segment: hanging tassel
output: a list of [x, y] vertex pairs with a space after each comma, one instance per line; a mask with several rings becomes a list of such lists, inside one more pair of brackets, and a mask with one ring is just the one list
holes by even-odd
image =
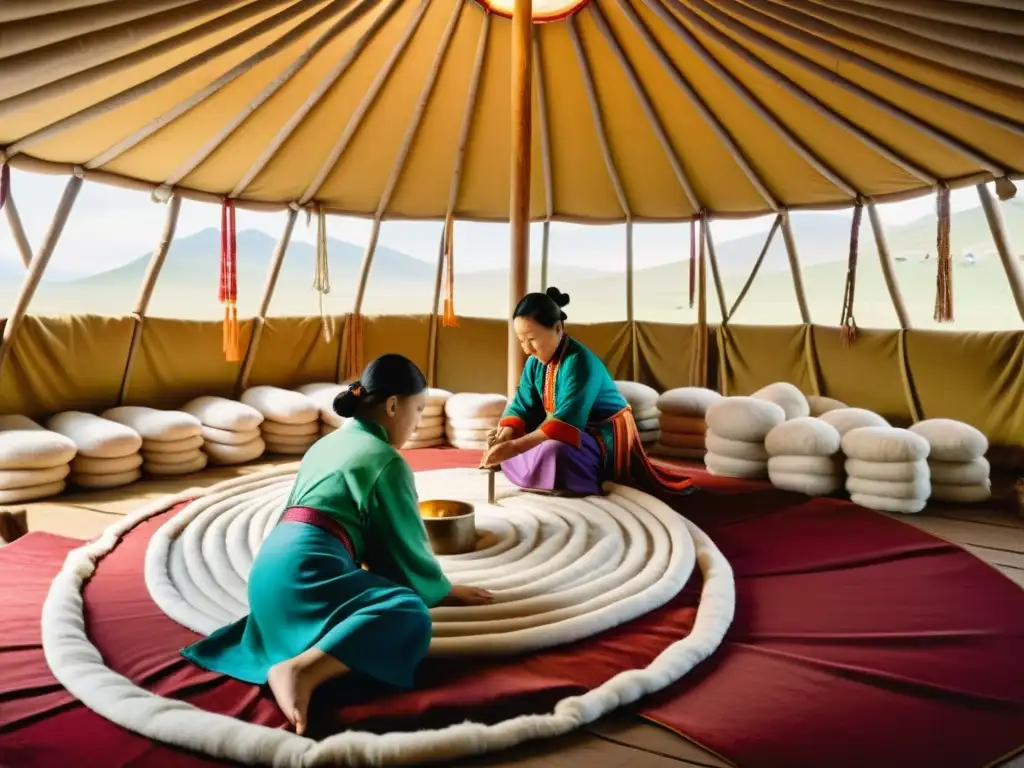
[[335, 332], [334, 318], [325, 316], [324, 305], [324, 296], [331, 291], [329, 272], [329, 262], [327, 245], [326, 224], [325, 216], [322, 206], [318, 206], [316, 255], [315, 260], [315, 270], [313, 286], [318, 295], [318, 304], [324, 340], [328, 345], [332, 340]]
[[937, 273], [936, 296], [933, 319], [937, 322], [952, 322], [954, 318], [953, 313], [952, 261], [950, 246], [950, 227], [951, 223], [950, 208], [950, 191], [947, 185], [942, 184], [937, 191], [937, 216], [938, 220], [937, 243]]
[[345, 329], [345, 340], [344, 347], [345, 357], [344, 376], [347, 381], [358, 379], [362, 372], [362, 318], [360, 314], [353, 313], [348, 317]]
[[851, 230], [850, 247], [848, 258], [848, 267], [840, 326], [840, 335], [844, 346], [852, 346], [858, 333], [854, 314], [854, 299], [855, 295], [857, 263], [859, 251], [859, 235], [863, 212], [863, 205], [859, 198], [854, 208], [853, 221]]
[[691, 218], [690, 225], [690, 254], [688, 270], [689, 284], [689, 309], [694, 308], [695, 298], [696, 247], [696, 220]]
[[442, 318], [442, 327], [449, 328], [458, 327], [458, 321], [454, 309], [454, 270], [453, 241], [454, 219], [450, 214], [446, 219], [444, 229], [444, 259], [446, 276], [445, 295]]
[[0, 163], [0, 209], [3, 209], [8, 197], [10, 189], [10, 166], [5, 160]]
[[226, 200], [222, 203], [220, 277], [219, 300], [224, 306], [223, 333], [223, 351], [228, 362], [240, 362], [239, 328], [237, 309], [237, 251], [235, 205], [232, 200]]

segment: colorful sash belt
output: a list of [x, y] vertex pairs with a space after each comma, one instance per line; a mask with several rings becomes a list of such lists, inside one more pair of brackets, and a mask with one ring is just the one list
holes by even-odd
[[354, 561], [356, 561], [354, 549], [350, 538], [342, 525], [329, 515], [313, 508], [298, 506], [286, 509], [279, 522], [296, 522], [311, 525], [329, 533], [339, 540], [348, 552]]

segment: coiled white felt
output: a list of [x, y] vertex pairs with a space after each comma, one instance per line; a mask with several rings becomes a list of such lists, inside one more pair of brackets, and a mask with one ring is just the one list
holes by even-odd
[[[435, 632], [431, 655], [520, 653], [581, 639], [630, 620], [666, 603], [686, 584], [696, 560], [705, 580], [693, 630], [687, 637], [670, 645], [645, 669], [625, 671], [583, 695], [565, 698], [548, 714], [522, 716], [491, 725], [468, 722], [436, 730], [381, 734], [347, 731], [319, 741], [200, 710], [187, 703], [155, 696], [109, 669], [85, 632], [81, 588], [100, 560], [131, 527], [195, 494], [181, 494], [146, 507], [70, 554], [43, 607], [43, 644], [48, 662], [57, 679], [84, 704], [106, 718], [148, 738], [247, 764], [280, 766], [417, 764], [510, 747], [526, 740], [563, 734], [676, 681], [717, 648], [732, 619], [736, 599], [731, 567], [706, 535], [662, 502], [625, 486], [608, 485], [609, 496], [567, 500], [514, 493], [490, 508], [485, 502], [486, 480], [475, 470], [440, 470], [416, 474], [420, 498], [456, 498], [476, 504], [482, 547], [474, 553], [443, 558], [444, 569], [456, 582], [484, 585], [498, 594], [498, 603], [480, 608], [434, 608]], [[245, 613], [245, 578], [260, 543], [281, 514], [294, 469], [283, 468], [229, 481], [211, 488], [165, 523], [153, 536], [146, 557], [146, 582], [156, 602], [170, 617], [204, 634]]]

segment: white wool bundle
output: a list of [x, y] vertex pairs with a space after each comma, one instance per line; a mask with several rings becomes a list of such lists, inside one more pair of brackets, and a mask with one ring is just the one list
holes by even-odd
[[263, 433], [262, 438], [267, 445], [302, 447], [307, 449], [320, 439], [319, 429], [315, 432], [308, 435], [282, 435]]
[[919, 478], [931, 478], [930, 464], [924, 459], [909, 461], [869, 461], [852, 458], [846, 458], [844, 467], [847, 474], [865, 479], [892, 482], [912, 482]]
[[786, 382], [776, 382], [760, 389], [753, 393], [752, 397], [777, 404], [783, 409], [787, 420], [797, 418], [810, 416], [810, 408], [805, 395], [793, 384]]
[[450, 418], [446, 419], [445, 424], [446, 430], [451, 431], [479, 430], [484, 432], [498, 427], [500, 421], [500, 417], [490, 417], [488, 418]]
[[639, 434], [640, 440], [642, 444], [646, 445], [655, 443], [659, 438], [660, 434], [658, 430], [652, 430], [648, 431], [640, 431]]
[[202, 452], [199, 448], [176, 452], [155, 452], [143, 451], [142, 456], [144, 460], [144, 465], [152, 466], [156, 465], [165, 466], [194, 463], [199, 457]]
[[737, 396], [725, 398], [708, 408], [705, 417], [709, 431], [721, 437], [733, 440], [749, 442], [761, 442], [773, 428], [786, 421], [786, 414], [782, 407], [775, 403], [752, 397]]
[[264, 436], [285, 437], [306, 437], [314, 435], [319, 432], [320, 421], [316, 420], [300, 424], [280, 423], [267, 418], [262, 424], [260, 428], [261, 432]]
[[496, 423], [502, 416], [507, 405], [507, 398], [502, 394], [458, 393], [450, 396], [445, 403], [445, 415], [451, 420], [487, 419], [492, 420]]
[[843, 488], [843, 479], [841, 475], [808, 474], [793, 472], [785, 472], [773, 469], [769, 462], [768, 473], [770, 482], [776, 489], [798, 493], [809, 496], [825, 496], [833, 494]]
[[167, 411], [141, 406], [121, 406], [109, 409], [101, 414], [103, 418], [118, 422], [129, 427], [139, 434], [144, 441], [150, 440], [163, 442], [176, 441], [201, 436], [202, 424], [196, 416], [180, 411]]
[[465, 442], [478, 442], [485, 443], [490, 430], [480, 430], [454, 429], [449, 426], [444, 431], [445, 436], [450, 440], [457, 440]]
[[242, 431], [230, 431], [212, 427], [204, 426], [201, 435], [205, 444], [214, 443], [220, 445], [234, 446], [243, 445], [250, 443], [261, 436], [261, 431], [259, 427], [250, 430]]
[[335, 432], [340, 428], [326, 423], [321, 423], [320, 432], [320, 436], [326, 436]]
[[709, 450], [704, 457], [705, 464], [710, 474], [718, 476], [752, 479], [765, 477], [767, 473], [767, 461], [757, 461], [738, 458], [714, 453]]
[[914, 499], [927, 500], [931, 491], [930, 478], [920, 476], [908, 481], [885, 481], [868, 479], [850, 475], [846, 481], [846, 489], [851, 494], [858, 494], [897, 499]]
[[847, 408], [847, 404], [835, 399], [823, 396], [807, 395], [806, 398], [810, 412], [810, 416], [817, 417], [831, 411], [840, 409]]
[[659, 412], [656, 407], [642, 411], [633, 410], [633, 414], [634, 422], [638, 424], [641, 422], [656, 421], [659, 419]]
[[980, 457], [970, 461], [934, 461], [929, 458], [928, 463], [933, 484], [956, 485], [966, 485], [985, 484], [990, 482], [990, 463], [986, 458]]
[[445, 423], [445, 420], [443, 416], [430, 416], [422, 415], [417, 424], [417, 429], [421, 429], [435, 427], [443, 427]]
[[427, 405], [422, 412], [423, 418], [432, 418], [437, 417], [444, 418], [444, 405]]
[[142, 445], [142, 452], [154, 454], [172, 454], [198, 450], [202, 447], [204, 442], [201, 434], [186, 438], [175, 440], [152, 440], [144, 439]]
[[705, 438], [707, 451], [717, 455], [745, 461], [762, 462], [767, 462], [769, 455], [762, 442], [756, 441], [737, 440], [723, 437], [709, 428]]
[[88, 413], [76, 411], [68, 411], [53, 416], [47, 423], [48, 428], [71, 439], [76, 444], [78, 456], [113, 459], [127, 457], [138, 452], [142, 444], [142, 438], [134, 429], [121, 423]]
[[425, 414], [429, 411], [431, 415], [437, 415], [443, 413], [445, 404], [453, 396], [452, 392], [439, 388], [432, 387], [427, 389], [426, 394], [426, 405]]
[[680, 459], [698, 461], [703, 460], [706, 452], [706, 448], [681, 448], [666, 445], [659, 441], [649, 451], [650, 455], [667, 458]]
[[437, 438], [435, 439], [431, 439], [415, 440], [411, 439], [402, 446], [403, 450], [410, 450], [431, 448], [443, 446], [445, 444], [443, 438]]
[[967, 504], [983, 503], [991, 498], [991, 485], [990, 481], [968, 484], [950, 484], [932, 483], [931, 499], [948, 503]]
[[710, 389], [698, 387], [684, 387], [668, 390], [658, 398], [656, 405], [660, 413], [675, 416], [703, 418], [709, 408], [724, 399], [720, 393]]
[[924, 438], [907, 430], [888, 426], [875, 426], [853, 429], [843, 435], [841, 442], [842, 451], [847, 457], [869, 461], [884, 462], [902, 462], [913, 461], [928, 458], [930, 446]]
[[804, 456], [800, 455], [774, 456], [770, 457], [767, 463], [769, 474], [775, 473], [787, 475], [810, 475], [832, 477], [842, 479], [844, 475], [841, 455], [831, 456]]
[[805, 416], [791, 419], [773, 428], [765, 438], [764, 446], [769, 456], [832, 456], [840, 451], [841, 437], [837, 429], [831, 425], [816, 418]]
[[142, 469], [137, 468], [120, 472], [96, 473], [75, 472], [69, 478], [70, 483], [80, 488], [91, 490], [107, 490], [122, 487], [136, 482], [142, 478]]
[[910, 427], [909, 431], [924, 438], [930, 445], [929, 459], [948, 462], [969, 462], [984, 456], [989, 446], [987, 438], [981, 431], [966, 423], [950, 419], [936, 418], [921, 421]]
[[695, 434], [704, 435], [707, 430], [707, 424], [703, 417], [685, 416], [679, 416], [662, 412], [659, 417], [659, 422], [661, 430], [678, 434]]
[[297, 392], [310, 398], [317, 406], [319, 410], [319, 417], [322, 422], [338, 427], [343, 423], [344, 419], [334, 411], [333, 404], [336, 397], [348, 389], [348, 384], [324, 383], [312, 383], [297, 387]]
[[636, 421], [636, 424], [638, 431], [643, 432], [655, 431], [660, 430], [660, 419], [656, 416], [654, 417]]
[[817, 417], [834, 427], [838, 430], [841, 436], [854, 429], [865, 427], [888, 427], [889, 424], [886, 419], [875, 413], [864, 409], [856, 408], [842, 408], [831, 410]]
[[51, 468], [41, 469], [0, 470], [0, 491], [11, 491], [24, 488], [41, 486], [64, 480], [70, 472], [70, 468], [66, 463]]
[[483, 452], [488, 448], [486, 441], [471, 440], [449, 437], [448, 442], [452, 447], [461, 450], [478, 451]]
[[207, 455], [209, 464], [217, 466], [233, 466], [252, 461], [262, 456], [267, 448], [263, 439], [257, 435], [255, 439], [243, 444], [221, 444], [208, 442], [204, 444], [203, 451]]
[[181, 411], [190, 414], [200, 421], [203, 426], [230, 432], [249, 432], [258, 428], [264, 418], [261, 412], [249, 405], [222, 397], [210, 396], [199, 396], [182, 405]]
[[194, 457], [190, 461], [171, 463], [144, 461], [142, 470], [147, 474], [157, 476], [177, 476], [190, 474], [198, 472], [206, 468], [208, 461], [207, 455], [201, 451], [196, 451]]
[[614, 381], [615, 385], [619, 392], [631, 407], [635, 414], [644, 413], [657, 409], [659, 395], [656, 390], [644, 384], [630, 381]]
[[[46, 469], [66, 464], [72, 460], [78, 451], [75, 443], [68, 437], [45, 429], [34, 421], [24, 416], [16, 415], [0, 415], [0, 469], [10, 470], [23, 469]], [[57, 481], [39, 487], [41, 493], [52, 495], [61, 491], [51, 492]], [[21, 498], [12, 501], [25, 500]]]
[[277, 387], [264, 385], [250, 388], [241, 395], [241, 402], [254, 408], [266, 418], [284, 424], [303, 424], [319, 420], [320, 416], [320, 408], [311, 398], [301, 393]]
[[75, 456], [70, 465], [71, 471], [76, 474], [103, 475], [108, 474], [122, 474], [139, 468], [144, 460], [140, 453], [135, 453], [131, 455], [117, 458], [98, 458], [82, 456]]
[[927, 504], [927, 499], [905, 499], [865, 494], [851, 494], [851, 501], [860, 506], [878, 511], [893, 513], [914, 514], [921, 512]]
[[308, 451], [312, 444], [292, 444], [280, 443], [268, 436], [265, 440], [265, 453], [270, 454], [300, 456], [304, 454]]
[[33, 501], [58, 495], [66, 489], [66, 482], [62, 480], [35, 486], [31, 486], [9, 490], [0, 490], [0, 504], [10, 504]]
[[684, 434], [661, 431], [659, 438], [659, 442], [668, 447], [703, 451], [706, 447], [706, 439], [704, 434]]
[[442, 439], [446, 430], [443, 425], [438, 425], [434, 426], [418, 426], [409, 439], [418, 441]]

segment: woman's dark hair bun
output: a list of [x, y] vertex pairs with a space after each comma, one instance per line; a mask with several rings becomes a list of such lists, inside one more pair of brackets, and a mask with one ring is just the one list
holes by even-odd
[[570, 297], [568, 294], [560, 292], [556, 287], [553, 286], [546, 289], [546, 295], [554, 301], [558, 307], [566, 307], [570, 302]]
[[393, 396], [402, 397], [414, 396], [424, 391], [427, 387], [426, 379], [417, 365], [404, 356], [392, 353], [380, 356], [367, 365], [359, 379], [349, 384], [347, 389], [339, 393], [333, 401], [333, 411], [343, 418], [353, 418], [361, 407], [384, 401]]

